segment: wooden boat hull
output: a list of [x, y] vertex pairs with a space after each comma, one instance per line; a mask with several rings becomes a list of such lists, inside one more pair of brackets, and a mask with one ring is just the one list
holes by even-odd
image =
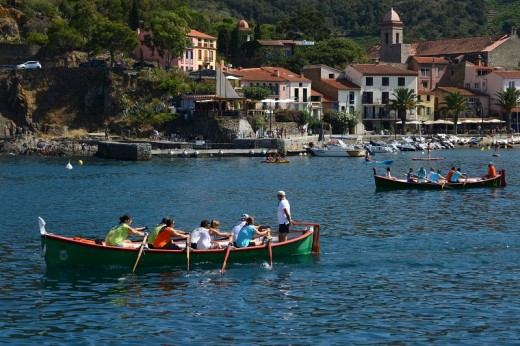
[[[42, 255], [48, 268], [59, 267], [93, 267], [97, 266], [108, 267], [132, 267], [136, 262], [139, 250], [131, 248], [123, 248], [100, 245], [90, 240], [65, 237], [45, 232], [41, 232], [41, 245]], [[303, 225], [310, 225], [311, 227], [304, 230], [288, 233], [292, 236], [286, 243], [272, 243], [272, 255], [275, 260], [300, 255], [309, 255], [314, 252], [319, 252], [319, 225], [315, 224], [297, 223]], [[187, 266], [186, 249], [179, 250], [146, 249], [140, 258], [139, 267]], [[269, 253], [266, 245], [248, 247], [246, 248], [231, 248], [228, 264], [269, 259]], [[190, 264], [212, 263], [222, 265], [226, 249], [214, 249], [210, 250], [190, 250]]]
[[446, 190], [457, 189], [480, 188], [485, 188], [483, 187], [492, 188], [504, 187], [507, 185], [505, 179], [505, 171], [503, 170], [495, 177], [486, 179], [478, 178], [472, 178], [464, 179], [459, 183], [443, 183], [421, 182], [408, 182], [404, 179], [387, 178], [384, 176], [375, 175], [375, 167], [374, 169], [374, 176], [376, 189], [387, 190], [409, 189], [428, 190]]
[[359, 150], [347, 150], [347, 154], [351, 157], [364, 157], [366, 153], [365, 149], [361, 149]]

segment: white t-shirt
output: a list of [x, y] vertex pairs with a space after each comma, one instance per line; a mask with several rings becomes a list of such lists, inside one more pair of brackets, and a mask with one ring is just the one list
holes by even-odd
[[211, 247], [211, 237], [207, 229], [203, 228], [204, 231], [200, 231], [199, 234], [200, 237], [197, 242], [197, 250], [210, 249]]
[[207, 229], [203, 227], [198, 227], [192, 231], [190, 235], [190, 243], [198, 243], [199, 240], [201, 236], [201, 233], [205, 231], [207, 232]]
[[284, 210], [285, 209], [287, 209], [288, 214], [291, 215], [289, 201], [284, 198], [280, 201], [279, 202], [277, 212], [278, 220], [278, 224], [284, 224], [289, 223], [289, 221], [286, 216]]
[[232, 231], [233, 235], [233, 241], [236, 242], [238, 234], [243, 227], [245, 226], [246, 222], [247, 221], [243, 221], [233, 227]]

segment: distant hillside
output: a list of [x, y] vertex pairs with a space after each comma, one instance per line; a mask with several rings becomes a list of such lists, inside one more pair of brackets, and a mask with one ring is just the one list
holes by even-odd
[[253, 20], [261, 24], [274, 24], [286, 18], [295, 16], [300, 8], [317, 9], [324, 14], [326, 23], [336, 35], [355, 38], [379, 36], [379, 23], [392, 6], [397, 11], [405, 25], [405, 41], [429, 40], [460, 37], [503, 34], [509, 32], [510, 25], [520, 26], [520, 0], [438, 0], [434, 1], [418, 0], [345, 0], [341, 1], [329, 0], [308, 0], [304, 1], [268, 0], [190, 0], [190, 7], [212, 19], [226, 15], [238, 19]]

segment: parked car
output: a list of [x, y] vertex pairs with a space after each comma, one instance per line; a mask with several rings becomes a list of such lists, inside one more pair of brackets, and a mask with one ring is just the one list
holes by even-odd
[[106, 61], [101, 59], [93, 59], [86, 61], [87, 62], [80, 63], [79, 67], [107, 67], [108, 65]]
[[18, 65], [16, 65], [17, 70], [18, 69], [29, 69], [42, 68], [41, 64], [37, 61], [28, 61]]
[[135, 63], [134, 63], [133, 67], [134, 69], [139, 70], [143, 68], [154, 68], [156, 67], [154, 63], [147, 61], [139, 61]]

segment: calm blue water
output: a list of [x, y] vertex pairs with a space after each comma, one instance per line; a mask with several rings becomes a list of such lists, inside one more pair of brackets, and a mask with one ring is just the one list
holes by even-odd
[[[518, 214], [520, 198], [520, 151], [510, 148], [493, 160], [498, 169], [507, 169], [509, 187], [500, 190], [482, 189], [462, 191], [411, 191], [375, 192], [371, 166], [359, 159], [292, 157], [289, 165], [263, 165], [258, 158], [155, 159], [149, 162], [124, 162], [83, 158], [83, 167], [73, 160], [74, 170], [67, 170], [65, 159], [0, 156], [0, 254], [0, 343], [19, 344], [219, 344], [397, 344], [520, 344], [520, 224]], [[135, 226], [156, 224], [164, 215], [174, 215], [178, 229], [191, 230], [203, 219], [220, 219], [224, 230], [231, 228], [243, 212], [255, 215], [259, 223], [276, 225], [276, 190], [286, 190], [296, 220], [321, 223], [321, 255], [291, 262], [275, 261], [271, 270], [265, 262], [230, 266], [223, 276], [217, 268], [195, 267], [187, 274], [184, 268], [160, 269], [132, 274], [127, 270], [47, 270], [40, 256], [37, 216], [45, 218], [48, 231], [73, 236], [103, 237], [123, 213], [131, 213]], [[433, 163], [447, 171], [453, 163], [472, 175], [483, 175], [493, 152], [468, 149], [433, 152], [447, 160]], [[401, 153], [393, 155], [377, 155], [376, 159], [395, 158], [394, 175], [405, 173], [411, 166], [417, 170], [421, 164], [410, 160], [422, 153]]]

